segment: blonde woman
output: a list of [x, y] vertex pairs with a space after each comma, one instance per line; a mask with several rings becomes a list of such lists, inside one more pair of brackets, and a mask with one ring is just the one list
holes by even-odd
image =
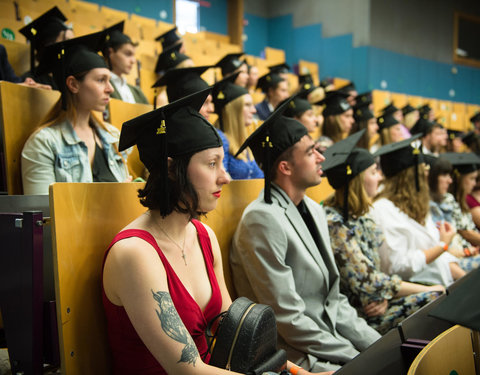
[[404, 140], [404, 135], [401, 123], [394, 117], [390, 114], [386, 114], [388, 115], [383, 115], [378, 118], [377, 121], [380, 130], [380, 134], [382, 145], [386, 145]]
[[466, 274], [459, 266], [457, 258], [448, 253], [449, 246], [456, 232], [452, 226], [446, 222], [434, 223], [429, 214], [429, 192], [425, 166], [419, 144], [411, 145], [412, 141], [418, 142], [418, 136], [380, 148], [375, 155], [380, 157], [381, 168], [385, 178], [383, 189], [376, 199], [370, 212], [375, 222], [381, 229], [385, 237], [385, 241], [380, 248], [381, 264], [382, 270], [388, 274], [399, 274], [404, 280], [423, 283], [449, 285], [455, 280]]
[[[49, 55], [52, 60], [52, 66], [54, 77], [62, 91], [62, 97], [49, 114], [45, 122], [27, 141], [22, 152], [22, 175], [24, 194], [48, 194], [48, 186], [54, 182], [122, 182], [130, 179], [123, 155], [118, 152], [118, 130], [94, 115], [92, 111], [104, 112], [113, 89], [110, 83], [110, 72], [101, 56], [86, 47], [88, 45], [97, 45], [103, 33], [96, 33], [89, 36], [58, 43], [49, 47]], [[56, 55], [63, 50], [63, 57], [59, 62]]]
[[237, 155], [238, 150], [248, 136], [247, 127], [253, 123], [256, 110], [251, 96], [246, 88], [237, 85], [229, 81], [223, 81], [215, 86], [212, 94], [216, 113], [219, 117], [216, 126], [219, 130], [220, 137], [222, 138], [224, 151], [224, 167], [230, 175], [232, 179], [242, 179], [263, 178], [263, 173], [255, 161], [249, 149], [243, 151]]
[[[380, 333], [384, 334], [408, 316], [437, 297], [445, 290], [442, 285], [427, 286], [403, 281], [399, 275], [389, 275], [381, 271], [379, 249], [383, 241], [383, 235], [368, 213], [381, 177], [377, 170], [377, 166], [373, 157], [368, 151], [362, 148], [353, 148], [361, 133], [356, 133], [345, 140], [339, 142], [326, 151], [324, 170], [330, 183], [335, 189], [335, 194], [325, 202], [328, 225], [332, 247], [341, 278], [340, 285], [342, 293], [346, 295], [350, 303], [367, 322]], [[341, 155], [349, 154], [344, 163], [336, 163], [334, 153]]]

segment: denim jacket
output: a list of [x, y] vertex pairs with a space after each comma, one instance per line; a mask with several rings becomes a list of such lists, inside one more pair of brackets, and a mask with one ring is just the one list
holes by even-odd
[[[37, 194], [48, 194], [50, 184], [54, 182], [93, 182], [91, 167], [88, 158], [88, 150], [86, 145], [77, 135], [69, 121], [65, 121], [43, 128], [33, 133], [24, 145], [21, 156], [22, 177], [24, 194], [28, 195]], [[110, 170], [119, 182], [125, 181], [128, 176], [128, 170], [121, 157], [114, 146], [118, 144], [119, 132], [113, 125], [105, 124], [107, 131], [97, 125], [96, 130], [105, 152]], [[123, 155], [125, 161], [127, 155]]]

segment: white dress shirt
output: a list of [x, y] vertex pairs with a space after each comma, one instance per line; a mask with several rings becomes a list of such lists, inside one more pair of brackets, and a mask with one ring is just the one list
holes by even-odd
[[133, 94], [130, 89], [125, 79], [117, 75], [111, 71], [111, 81], [120, 95], [122, 99], [122, 101], [130, 103], [136, 103]]

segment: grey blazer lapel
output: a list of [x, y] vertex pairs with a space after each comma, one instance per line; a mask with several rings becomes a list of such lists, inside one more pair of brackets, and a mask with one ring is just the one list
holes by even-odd
[[[312, 237], [297, 208], [284, 191], [272, 184], [271, 195], [275, 197], [281, 207], [285, 209], [286, 216], [302, 241], [305, 249], [311, 254], [323, 274], [326, 281], [328, 284], [329, 277], [328, 270], [320, 254], [319, 250]], [[320, 233], [323, 239], [323, 234], [320, 230]], [[330, 250], [330, 247], [326, 248]]]

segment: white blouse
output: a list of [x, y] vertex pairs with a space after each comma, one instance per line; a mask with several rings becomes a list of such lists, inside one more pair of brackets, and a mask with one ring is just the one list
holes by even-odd
[[379, 249], [382, 271], [389, 274], [398, 274], [405, 280], [428, 283], [448, 285], [454, 282], [448, 264], [452, 262], [458, 262], [457, 258], [446, 251], [432, 262], [427, 265], [424, 250], [438, 246], [440, 241], [439, 232], [430, 216], [426, 217], [426, 224], [423, 226], [396, 207], [390, 200], [383, 198], [374, 202], [370, 212], [374, 220], [384, 233], [385, 241]]

